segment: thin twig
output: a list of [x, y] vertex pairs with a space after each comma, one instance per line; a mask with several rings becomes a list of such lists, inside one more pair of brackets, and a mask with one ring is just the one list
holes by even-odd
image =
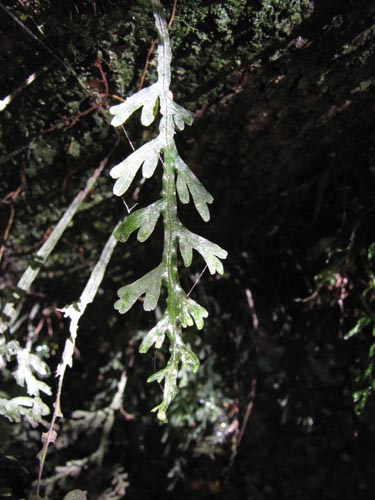
[[49, 68], [45, 67], [41, 69], [36, 71], [31, 74], [12, 92], [9, 95], [4, 98], [0, 100], [0, 112], [5, 110], [8, 105], [10, 104], [17, 94], [18, 94], [36, 80], [37, 77]]
[[125, 125], [121, 125], [122, 131], [123, 129], [124, 134], [126, 137], [133, 151], [135, 151], [135, 148], [124, 126]]
[[152, 54], [157, 43], [157, 38], [155, 38], [152, 43], [148, 50], [144, 67], [140, 80], [138, 88], [138, 91], [141, 90], [144, 84], [145, 77], [147, 73], [150, 61], [150, 58]]
[[13, 204], [11, 204], [10, 207], [10, 213], [7, 225], [4, 232], [3, 241], [0, 248], [0, 263], [5, 249], [5, 245], [9, 235], [11, 227], [13, 223], [15, 210]]
[[[64, 378], [67, 367], [72, 367], [73, 363], [73, 355], [76, 343], [79, 322], [87, 307], [94, 299], [104, 276], [105, 271], [117, 242], [114, 233], [118, 226], [118, 224], [104, 247], [99, 259], [94, 268], [78, 301], [63, 309], [66, 316], [70, 317], [70, 337], [66, 340], [61, 362], [57, 369], [56, 374], [58, 378], [58, 385], [52, 418], [47, 432], [42, 435], [43, 446], [39, 455], [40, 463], [37, 482], [36, 495], [39, 500], [40, 496], [40, 491], [43, 471], [48, 449], [50, 443], [54, 443], [57, 436], [56, 425], [56, 420], [63, 417], [61, 409], [61, 396]], [[112, 403], [111, 407], [118, 410], [121, 405], [120, 395], [117, 396]], [[126, 375], [124, 371], [120, 383], [123, 392], [126, 384]]]
[[259, 322], [255, 309], [253, 297], [250, 289], [248, 287], [246, 290], [246, 294], [248, 305], [252, 315], [252, 320], [253, 328], [256, 332], [257, 331], [259, 327]]
[[[254, 377], [251, 382], [250, 392], [249, 394], [247, 407], [238, 436], [236, 440], [235, 448], [234, 452], [233, 461], [237, 453], [242, 440], [250, 417], [254, 406], [255, 396], [256, 398], [257, 377]], [[256, 313], [254, 301], [250, 288], [247, 288], [245, 291], [248, 304], [250, 310], [252, 315], [252, 325], [254, 330], [257, 331], [259, 328], [259, 321]]]
[[100, 73], [102, 81], [104, 85], [105, 92], [104, 94], [104, 98], [108, 97], [109, 93], [109, 88], [108, 81], [106, 75], [103, 70], [102, 66], [102, 62], [100, 57], [97, 57], [96, 66], [98, 69]]
[[49, 52], [52, 57], [62, 65], [63, 65], [66, 70], [75, 77], [81, 87], [85, 90], [87, 90], [85, 84], [81, 80], [79, 76], [70, 64], [67, 63], [53, 51], [57, 49], [52, 50], [48, 45], [31, 31], [14, 13], [9, 10], [0, 2], [0, 7], [7, 15], [11, 17], [16, 24], [17, 24], [42, 46], [43, 46], [45, 50]]
[[247, 406], [245, 414], [240, 430], [236, 443], [236, 454], [244, 435], [248, 422], [254, 407], [255, 398], [256, 396], [257, 379], [258, 378], [254, 377], [251, 383], [251, 387], [249, 397], [249, 402]]
[[[249, 394], [248, 399], [248, 403], [246, 407], [245, 415], [244, 415], [240, 429], [237, 435], [234, 440], [229, 466], [229, 471], [233, 465], [235, 460], [247, 426], [254, 407], [255, 400], [256, 396], [257, 382], [257, 378], [258, 377], [254, 376], [251, 381]], [[252, 315], [252, 325], [254, 330], [257, 331], [259, 328], [259, 322], [258, 317], [256, 313], [254, 301], [250, 288], [247, 288], [245, 291], [248, 305]]]
[[11, 201], [10, 209], [10, 213], [7, 225], [5, 229], [3, 238], [2, 243], [0, 249], [0, 262], [1, 262], [7, 240], [9, 236], [11, 228], [13, 223], [15, 211], [14, 207], [14, 203], [17, 198], [23, 189], [24, 184], [21, 180], [21, 185], [13, 192], [7, 194], [1, 202], [5, 202], [10, 199]]
[[97, 179], [100, 175], [107, 164], [111, 155], [118, 144], [119, 140], [117, 139], [115, 144], [109, 153], [101, 162], [87, 182], [85, 188], [78, 193], [66, 211], [45, 242], [36, 254], [34, 261], [25, 271], [17, 284], [17, 291], [14, 299], [10, 302], [6, 303], [2, 312], [9, 320], [0, 325], [0, 332], [5, 331], [7, 327], [14, 323], [19, 313], [14, 306], [15, 301], [21, 298], [19, 291], [27, 292], [37, 276], [42, 266], [46, 261], [72, 220], [78, 209], [93, 187]]
[[[104, 110], [108, 108], [107, 99], [109, 95], [109, 87], [107, 78], [105, 73], [102, 67], [102, 63], [100, 57], [98, 57], [95, 65], [97, 67], [101, 77], [101, 82], [104, 87], [104, 93], [99, 93], [100, 97], [100, 100], [96, 100], [89, 108], [70, 117], [65, 116], [61, 117], [46, 129], [42, 129], [41, 132], [42, 134], [49, 133], [57, 129], [59, 125], [63, 122], [65, 131], [73, 127], [81, 118], [91, 114], [96, 111], [100, 111], [107, 123], [109, 121], [108, 117]], [[93, 93], [87, 88], [85, 90], [91, 98], [95, 97]]]
[[187, 295], [187, 297], [189, 297], [191, 293], [196, 286], [200, 280], [202, 276], [206, 270], [208, 266], [207, 263], [204, 268], [201, 272], [200, 274], [192, 286]]

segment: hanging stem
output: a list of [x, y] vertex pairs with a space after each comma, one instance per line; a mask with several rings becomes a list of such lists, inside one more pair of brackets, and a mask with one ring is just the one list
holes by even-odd
[[5, 319], [2, 323], [0, 320], [0, 333], [4, 333], [8, 327], [12, 325], [17, 319], [21, 308], [16, 309], [15, 305], [21, 298], [23, 293], [27, 293], [38, 275], [41, 268], [45, 263], [63, 234], [71, 222], [83, 202], [91, 190], [107, 164], [112, 153], [118, 144], [118, 139], [109, 153], [100, 163], [88, 180], [85, 187], [76, 196], [48, 238], [36, 254], [33, 263], [27, 268], [18, 282], [16, 290], [14, 294], [14, 299], [5, 304], [3, 311]]
[[[182, 289], [179, 280], [177, 262], [177, 235], [176, 228], [178, 224], [176, 188], [175, 177], [175, 162], [178, 154], [174, 139], [174, 125], [171, 111], [173, 98], [170, 88], [171, 75], [170, 71], [172, 56], [167, 24], [161, 10], [160, 0], [152, 0], [155, 21], [159, 36], [158, 55], [158, 75], [162, 90], [160, 97], [160, 112], [162, 116], [160, 128], [164, 144], [161, 150], [163, 154], [163, 185], [162, 196], [165, 201], [165, 208], [163, 212], [164, 226], [164, 242], [163, 261], [165, 268], [165, 285], [167, 289], [167, 312], [170, 320], [171, 328], [167, 333], [170, 341], [171, 358], [169, 363], [170, 367], [171, 377], [165, 381], [165, 393], [169, 382], [175, 386], [175, 380], [177, 375], [179, 360], [176, 349], [178, 341], [181, 337], [180, 309]], [[165, 416], [163, 412], [159, 412], [159, 418], [164, 420]], [[174, 390], [169, 397], [173, 398]]]
[[118, 226], [114, 229], [103, 249], [103, 250], [77, 303], [72, 304], [63, 310], [66, 316], [70, 317], [70, 337], [66, 340], [61, 362], [58, 366], [56, 373], [58, 380], [58, 385], [52, 418], [47, 432], [42, 435], [43, 446], [39, 456], [40, 462], [37, 483], [37, 489], [36, 493], [38, 500], [40, 497], [40, 490], [44, 465], [46, 458], [49, 444], [54, 443], [57, 435], [55, 425], [57, 418], [62, 418], [63, 416], [61, 409], [61, 396], [64, 378], [67, 367], [72, 367], [73, 363], [73, 356], [76, 343], [79, 322], [87, 307], [94, 299], [101, 283], [107, 266], [117, 243], [114, 233]]

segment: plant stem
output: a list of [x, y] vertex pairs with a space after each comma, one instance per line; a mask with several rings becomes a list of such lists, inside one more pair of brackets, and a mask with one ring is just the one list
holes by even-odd
[[162, 196], [165, 201], [165, 208], [163, 212], [164, 226], [164, 245], [163, 260], [165, 267], [165, 283], [168, 295], [167, 302], [168, 314], [172, 323], [174, 332], [169, 332], [171, 342], [175, 341], [176, 336], [179, 332], [180, 328], [178, 319], [179, 315], [179, 296], [182, 290], [180, 285], [177, 268], [177, 240], [176, 229], [178, 221], [174, 163], [178, 155], [174, 139], [174, 127], [171, 106], [173, 98], [170, 89], [170, 68], [172, 56], [167, 24], [161, 10], [162, 8], [159, 0], [152, 0], [153, 11], [159, 36], [158, 55], [158, 75], [162, 90], [160, 97], [160, 110], [162, 117], [160, 125], [160, 131], [163, 138], [163, 145], [162, 150], [164, 158], [163, 165], [163, 185]]
[[12, 300], [5, 304], [2, 312], [6, 319], [0, 325], [0, 333], [4, 333], [8, 327], [12, 325], [17, 320], [20, 310], [15, 308], [16, 303], [22, 298], [22, 293], [27, 293], [38, 275], [41, 268], [45, 263], [63, 234], [71, 222], [76, 213], [87, 196], [93, 187], [96, 181], [106, 166], [111, 155], [118, 144], [118, 139], [109, 153], [100, 163], [88, 180], [85, 187], [76, 196], [41, 248], [37, 252], [33, 263], [29, 265], [18, 282], [17, 287]]
[[[159, 0], [152, 0], [153, 11], [159, 36], [158, 53], [158, 76], [162, 90], [160, 94], [160, 112], [162, 116], [160, 124], [160, 132], [163, 142], [162, 152], [164, 157], [162, 161], [163, 165], [162, 196], [165, 201], [165, 208], [163, 212], [164, 230], [164, 243], [163, 258], [165, 276], [164, 280], [167, 291], [167, 313], [171, 325], [167, 334], [170, 341], [170, 349], [171, 357], [169, 363], [170, 369], [165, 381], [164, 390], [164, 408], [168, 407], [174, 396], [179, 363], [178, 346], [181, 342], [182, 330], [180, 320], [180, 309], [182, 290], [179, 280], [177, 262], [177, 234], [176, 229], [178, 225], [177, 204], [175, 174], [175, 165], [178, 154], [174, 139], [174, 126], [172, 112], [173, 95], [170, 90], [171, 75], [170, 71], [172, 55], [167, 24], [162, 13], [162, 7]], [[165, 410], [162, 406], [157, 413], [160, 420], [166, 421]]]

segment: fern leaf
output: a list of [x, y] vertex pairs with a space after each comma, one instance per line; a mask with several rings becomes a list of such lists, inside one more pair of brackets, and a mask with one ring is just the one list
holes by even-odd
[[177, 192], [180, 200], [183, 204], [187, 204], [189, 201], [189, 190], [191, 194], [197, 210], [202, 218], [206, 223], [210, 218], [209, 210], [207, 205], [213, 203], [213, 197], [204, 187], [191, 170], [186, 165], [181, 158], [178, 158], [176, 163], [177, 177], [176, 188], [177, 186]]
[[22, 386], [26, 385], [27, 393], [31, 396], [39, 396], [40, 391], [50, 395], [51, 393], [51, 388], [45, 383], [37, 379], [34, 375], [35, 372], [41, 377], [46, 377], [50, 373], [48, 365], [37, 356], [28, 352], [27, 349], [20, 349], [17, 353], [17, 361], [18, 365], [17, 369], [13, 374], [18, 384]]
[[227, 252], [218, 245], [188, 230], [181, 225], [178, 232], [180, 250], [185, 266], [189, 267], [192, 260], [192, 250], [195, 249], [200, 253], [206, 262], [211, 274], [218, 273], [223, 275], [223, 266], [220, 259], [225, 259], [227, 256]]
[[171, 326], [168, 318], [164, 317], [153, 327], [145, 337], [142, 342], [139, 348], [139, 353], [145, 353], [149, 350], [151, 346], [155, 344], [155, 348], [160, 349], [164, 341], [166, 332], [170, 329]]
[[121, 288], [118, 291], [119, 300], [115, 302], [114, 307], [122, 314], [126, 313], [131, 308], [138, 298], [145, 294], [145, 299], [143, 305], [144, 311], [149, 311], [154, 310], [157, 304], [160, 294], [163, 265], [161, 264], [141, 278], [132, 283]]
[[112, 106], [109, 110], [113, 116], [111, 123], [114, 126], [118, 126], [126, 122], [131, 115], [138, 109], [142, 107], [141, 123], [145, 126], [147, 126], [151, 124], [155, 118], [157, 105], [157, 100], [159, 96], [159, 86], [157, 82], [149, 87], [145, 88], [133, 95], [127, 98], [124, 103], [118, 105]]
[[204, 319], [208, 317], [208, 311], [193, 300], [191, 299], [184, 299], [182, 307], [180, 320], [183, 327], [191, 326], [195, 323], [198, 330], [202, 329], [204, 325]]
[[112, 168], [110, 172], [111, 177], [117, 180], [113, 188], [114, 195], [120, 196], [126, 192], [142, 164], [144, 164], [143, 171], [143, 175], [148, 178], [153, 174], [158, 162], [160, 151], [160, 144], [158, 138], [155, 138], [141, 147], [124, 160]]
[[179, 346], [178, 345], [179, 349], [182, 363], [186, 366], [191, 367], [191, 368], [194, 373], [198, 370], [199, 366], [199, 360], [197, 356], [195, 354], [189, 347], [184, 344], [183, 344]]
[[175, 124], [179, 130], [183, 130], [185, 125], [185, 123], [190, 126], [193, 122], [193, 115], [187, 110], [183, 107], [172, 101], [171, 106], [172, 107], [171, 112], [173, 119]]
[[164, 206], [163, 200], [159, 200], [145, 208], [134, 211], [130, 215], [126, 217], [123, 223], [119, 226], [115, 232], [116, 239], [121, 242], [126, 242], [132, 233], [138, 229], [139, 229], [137, 237], [138, 241], [143, 242], [147, 240], [152, 233], [160, 216], [160, 214]]
[[21, 396], [8, 400], [0, 397], [0, 414], [5, 417], [14, 422], [19, 422], [23, 416], [30, 422], [33, 427], [36, 427], [42, 419], [42, 417], [48, 415], [50, 411], [47, 405], [38, 397], [27, 397]]
[[119, 299], [115, 304], [115, 308], [121, 313], [126, 313], [141, 296], [145, 295], [143, 306], [145, 310], [154, 310], [159, 298], [162, 283], [166, 290], [166, 308], [161, 320], [146, 334], [139, 348], [140, 353], [145, 353], [153, 346], [160, 348], [168, 336], [170, 356], [166, 366], [148, 378], [148, 382], [156, 381], [163, 384], [163, 401], [153, 409], [161, 421], [167, 422], [166, 412], [176, 393], [178, 373], [180, 363], [191, 368], [195, 372], [199, 365], [199, 359], [182, 340], [182, 329], [194, 325], [201, 331], [208, 313], [206, 309], [184, 295], [179, 279], [176, 256], [178, 245], [186, 268], [191, 265], [194, 249], [200, 253], [205, 260], [211, 274], [224, 272], [221, 260], [227, 257], [227, 252], [217, 245], [187, 230], [179, 220], [177, 196], [183, 205], [189, 203], [191, 197], [200, 216], [206, 222], [211, 218], [208, 206], [214, 201], [212, 196], [180, 157], [174, 139], [175, 132], [193, 123], [193, 116], [189, 111], [174, 102], [170, 88], [171, 78], [171, 61], [172, 55], [167, 23], [160, 0], [152, 0], [155, 23], [159, 35], [158, 54], [158, 81], [150, 87], [139, 92], [120, 105], [112, 107], [110, 111], [115, 115], [112, 121], [113, 126], [120, 125], [136, 110], [142, 107], [141, 123], [148, 126], [152, 121], [160, 104], [159, 135], [136, 151], [129, 157], [111, 170], [111, 176], [117, 180], [114, 187], [114, 194], [121, 195], [127, 190], [141, 166], [143, 175], [147, 178], [152, 176], [158, 164], [161, 154], [163, 155], [162, 166], [163, 170], [161, 199], [147, 207], [136, 211], [128, 216], [117, 230], [115, 236], [119, 240], [125, 243], [133, 232], [138, 231], [137, 238], [141, 242], [146, 240], [152, 234], [161, 213], [163, 217], [164, 235], [164, 246], [161, 265], [133, 283], [118, 290]]
[[147, 382], [150, 383], [156, 381], [160, 382], [159, 383], [168, 375], [169, 369], [168, 364], [166, 367], [153, 374], [149, 377], [148, 376]]
[[168, 362], [166, 367], [148, 378], [147, 382], [157, 381], [159, 382], [164, 379], [163, 396], [162, 402], [151, 410], [153, 412], [157, 412], [158, 419], [163, 422], [167, 422], [166, 412], [176, 393], [177, 387], [178, 364], [178, 360], [176, 358], [177, 353], [172, 353], [172, 356]]

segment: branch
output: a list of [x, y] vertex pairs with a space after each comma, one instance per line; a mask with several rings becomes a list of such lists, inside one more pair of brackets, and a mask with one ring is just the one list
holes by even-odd
[[117, 140], [115, 144], [107, 156], [101, 162], [87, 182], [85, 188], [79, 192], [70, 205], [65, 213], [40, 249], [36, 254], [33, 264], [29, 265], [18, 282], [16, 291], [13, 300], [5, 304], [2, 312], [7, 317], [0, 325], [0, 333], [4, 333], [6, 329], [16, 321], [19, 313], [14, 306], [22, 296], [22, 292], [28, 292], [32, 284], [38, 275], [41, 268], [45, 263], [55, 247], [57, 243], [69, 225], [80, 206], [87, 196], [93, 187], [97, 179], [100, 175], [107, 164], [112, 153], [118, 144]]
[[[61, 396], [64, 377], [67, 366], [72, 367], [73, 363], [73, 355], [75, 347], [79, 322], [86, 309], [87, 305], [92, 302], [102, 281], [107, 266], [117, 243], [114, 234], [118, 226], [115, 227], [105, 246], [97, 263], [94, 268], [86, 285], [77, 303], [75, 303], [63, 309], [64, 315], [70, 318], [70, 337], [66, 340], [62, 360], [57, 368], [56, 375], [58, 378], [58, 387], [54, 407], [54, 411], [48, 431], [42, 435], [43, 446], [39, 455], [40, 461], [36, 495], [39, 498], [44, 465], [48, 449], [49, 443], [54, 443], [57, 436], [55, 425], [56, 419], [64, 417], [61, 411]], [[113, 403], [113, 408], [117, 410], [118, 398]], [[122, 384], [124, 390], [126, 379]]]

